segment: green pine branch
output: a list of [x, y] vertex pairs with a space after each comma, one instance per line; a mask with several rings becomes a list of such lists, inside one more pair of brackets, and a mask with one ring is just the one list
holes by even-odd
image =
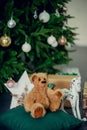
[[[62, 35], [66, 38], [67, 42], [66, 44], [69, 43], [72, 45], [76, 44], [75, 43], [75, 30], [78, 28], [72, 28], [67, 25], [67, 20], [75, 17], [70, 16], [67, 11], [63, 9], [71, 0], [24, 0], [26, 1], [20, 0], [6, 0], [6, 2], [0, 1], [0, 37], [6, 34], [10, 37], [12, 41], [11, 45], [6, 48], [7, 47], [4, 47], [0, 46], [0, 69], [1, 67], [0, 73], [1, 77], [0, 82], [0, 91], [6, 90], [4, 84], [11, 76], [14, 80], [18, 80], [21, 75], [25, 69], [30, 74], [34, 72], [41, 72], [41, 71], [49, 73], [57, 73], [57, 70], [53, 67], [56, 65], [66, 64], [72, 60], [69, 56], [69, 51], [67, 50], [66, 49], [65, 45], [61, 46], [58, 42], [58, 47], [52, 47], [52, 46], [48, 44], [47, 39], [52, 35], [56, 38], [57, 43], [59, 39]], [[41, 22], [39, 19], [39, 14], [45, 10], [49, 13], [50, 17], [49, 21], [47, 23], [43, 23], [43, 19]], [[31, 51], [27, 53], [22, 51], [22, 46], [25, 42], [25, 41], [31, 45]], [[11, 17], [15, 20], [16, 24], [17, 25], [13, 28], [9, 28], [7, 25], [8, 19], [9, 21]], [[37, 19], [33, 18], [35, 10], [37, 13]], [[56, 17], [55, 12], [57, 8], [59, 15], [57, 16]]]

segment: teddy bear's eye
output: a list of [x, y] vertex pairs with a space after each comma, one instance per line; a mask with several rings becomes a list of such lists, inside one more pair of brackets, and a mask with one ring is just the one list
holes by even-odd
[[38, 80], [40, 81], [42, 79], [39, 78]]

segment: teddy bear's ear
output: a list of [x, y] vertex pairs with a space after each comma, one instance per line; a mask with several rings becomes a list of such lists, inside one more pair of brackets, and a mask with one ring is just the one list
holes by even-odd
[[37, 77], [37, 73], [33, 73], [30, 77], [30, 81], [33, 83]]

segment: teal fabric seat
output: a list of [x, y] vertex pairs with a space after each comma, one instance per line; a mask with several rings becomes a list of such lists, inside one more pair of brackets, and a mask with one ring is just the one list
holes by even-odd
[[26, 113], [23, 106], [18, 106], [20, 107], [17, 107], [6, 112], [2, 115], [0, 117], [0, 124], [1, 124], [7, 128], [11, 130], [75, 130], [73, 129], [80, 125], [83, 121], [80, 120], [74, 117], [74, 116], [64, 112], [61, 110], [54, 112], [52, 112], [48, 111], [46, 115], [42, 118], [36, 119], [31, 117], [30, 113]]

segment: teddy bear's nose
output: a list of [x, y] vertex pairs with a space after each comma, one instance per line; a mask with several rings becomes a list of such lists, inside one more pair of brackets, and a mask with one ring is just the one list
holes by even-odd
[[46, 80], [44, 80], [40, 83], [46, 83]]

